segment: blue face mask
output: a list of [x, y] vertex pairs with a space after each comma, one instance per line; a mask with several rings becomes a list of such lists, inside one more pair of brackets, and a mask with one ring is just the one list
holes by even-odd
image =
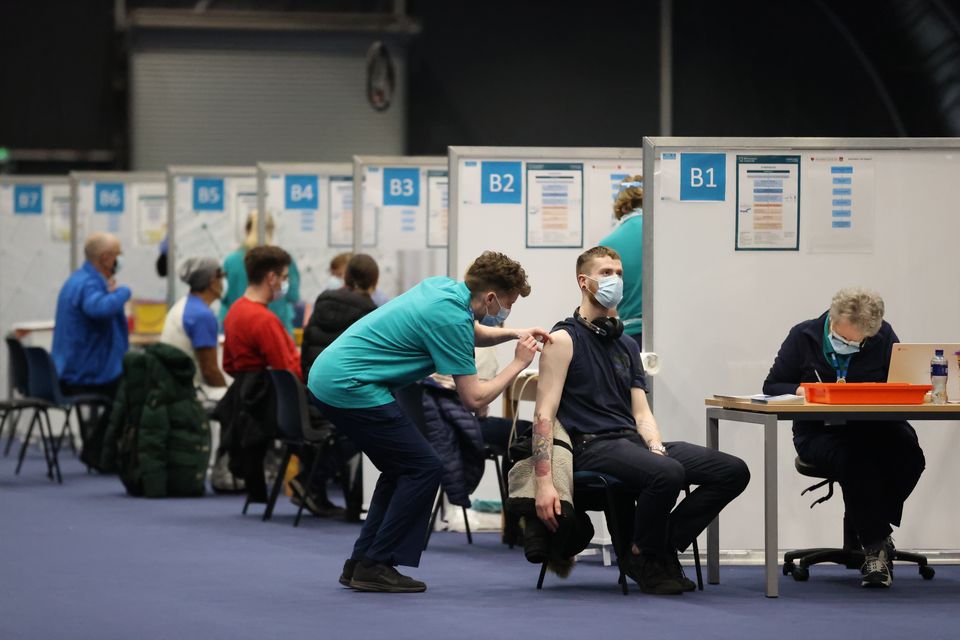
[[860, 352], [860, 345], [851, 343], [836, 334], [831, 330], [829, 336], [832, 348], [839, 355], [851, 355]]
[[622, 278], [616, 275], [611, 275], [598, 279], [600, 280], [586, 276], [587, 278], [595, 281], [598, 285], [598, 290], [593, 295], [597, 302], [606, 309], [611, 309], [616, 307], [621, 301], [623, 297], [623, 282]]
[[495, 316], [491, 316], [490, 314], [485, 312], [484, 317], [480, 320], [480, 324], [489, 327], [495, 327], [504, 323], [510, 313], [510, 309], [503, 306], [495, 294], [494, 297], [497, 303], [500, 308], [498, 312]]

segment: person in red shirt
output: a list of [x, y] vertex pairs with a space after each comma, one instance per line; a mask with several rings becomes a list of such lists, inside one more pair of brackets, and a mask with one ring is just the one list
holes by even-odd
[[278, 318], [266, 307], [269, 303], [283, 297], [289, 284], [290, 255], [280, 247], [262, 246], [249, 250], [244, 258], [248, 281], [248, 286], [243, 296], [232, 305], [224, 320], [225, 339], [223, 357], [223, 368], [231, 377], [243, 372], [262, 371], [268, 368], [289, 370], [303, 381], [298, 350], [293, 341]]

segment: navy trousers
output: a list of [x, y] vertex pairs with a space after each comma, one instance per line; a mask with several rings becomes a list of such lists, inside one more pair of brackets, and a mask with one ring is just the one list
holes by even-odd
[[389, 565], [418, 566], [425, 541], [433, 502], [439, 489], [442, 463], [424, 437], [396, 402], [372, 408], [344, 409], [328, 405], [309, 394], [310, 401], [367, 456], [381, 473], [371, 500], [367, 516], [351, 557], [356, 560], [366, 559]]

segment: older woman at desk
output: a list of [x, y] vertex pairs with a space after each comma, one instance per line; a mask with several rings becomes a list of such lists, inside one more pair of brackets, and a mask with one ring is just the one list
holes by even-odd
[[[909, 423], [901, 421], [858, 422], [840, 425], [815, 421], [795, 421], [793, 429], [794, 445], [800, 458], [837, 478], [842, 488], [847, 516], [855, 527], [866, 556], [861, 572], [861, 587], [883, 587], [892, 585], [892, 525], [900, 526], [904, 503], [915, 487], [925, 467], [925, 461], [916, 433]], [[890, 324], [883, 320], [885, 303], [878, 294], [858, 288], [845, 288], [834, 294], [829, 310], [818, 317], [793, 326], [783, 343], [764, 383], [764, 394], [802, 394], [801, 382], [886, 382], [892, 347], [899, 340]]]

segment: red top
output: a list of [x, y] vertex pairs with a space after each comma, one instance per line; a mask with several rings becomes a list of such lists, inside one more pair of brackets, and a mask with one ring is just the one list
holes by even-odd
[[242, 295], [230, 308], [224, 320], [225, 341], [223, 355], [223, 370], [233, 376], [242, 372], [264, 370], [268, 368], [289, 370], [302, 380], [299, 353], [292, 339], [283, 326], [280, 320], [264, 304], [255, 302]]

